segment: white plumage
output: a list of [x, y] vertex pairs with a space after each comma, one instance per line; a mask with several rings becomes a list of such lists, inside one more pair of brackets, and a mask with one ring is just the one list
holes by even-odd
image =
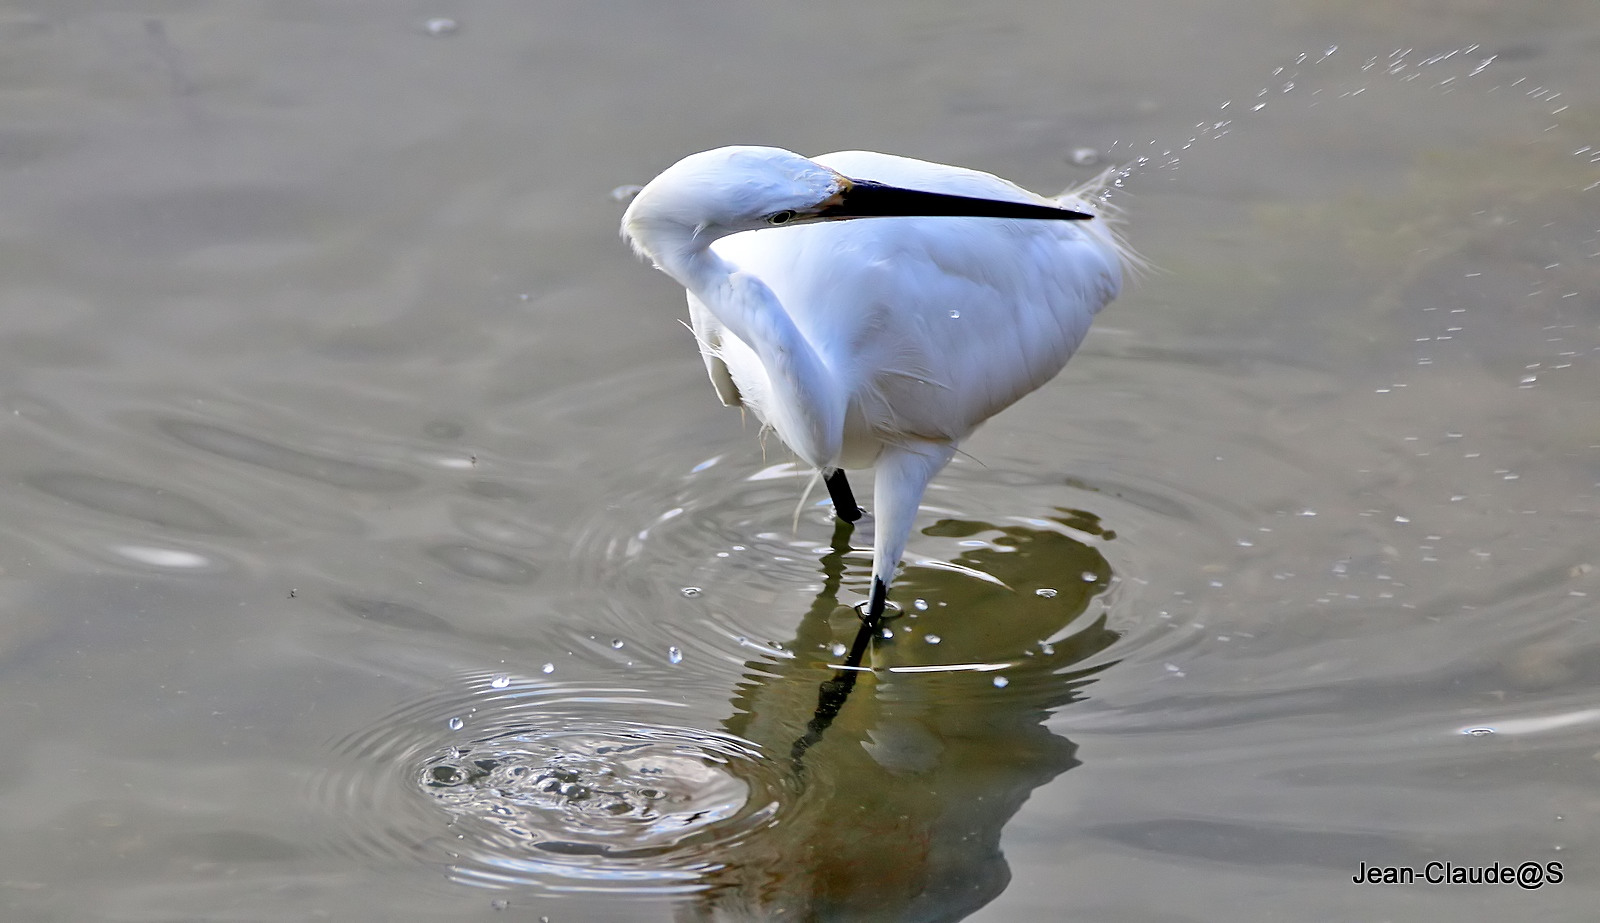
[[[872, 152], [840, 152], [811, 159], [773, 148], [732, 147], [691, 155], [642, 189], [623, 218], [623, 234], [687, 290], [691, 320], [711, 380], [724, 403], [749, 408], [808, 464], [822, 471], [875, 466], [874, 594], [868, 617], [875, 620], [909, 535], [925, 485], [977, 426], [1057, 374], [1084, 338], [1094, 315], [1119, 292], [1128, 253], [1103, 220], [1085, 220], [1091, 205], [1078, 197], [1044, 198], [988, 173]], [[1023, 212], [1035, 217], [942, 217]]]

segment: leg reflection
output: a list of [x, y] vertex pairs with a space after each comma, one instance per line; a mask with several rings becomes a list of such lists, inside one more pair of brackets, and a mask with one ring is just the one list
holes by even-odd
[[[797, 773], [804, 770], [803, 757], [807, 750], [819, 741], [845, 703], [854, 687], [864, 655], [872, 638], [879, 632], [880, 620], [863, 619], [841, 668], [819, 686], [816, 709], [806, 728], [806, 733], [795, 741], [791, 749], [791, 760]], [[849, 540], [853, 530], [852, 523], [841, 518], [836, 521], [829, 554], [823, 557], [822, 565], [826, 578], [823, 590], [812, 605], [812, 615], [825, 606], [830, 614], [837, 605], [837, 592], [844, 568], [844, 557], [850, 551]]]
[[1110, 566], [1095, 546], [1077, 537], [1099, 534], [1092, 515], [1063, 510], [1057, 528], [943, 521], [923, 533], [960, 539], [963, 547], [947, 568], [909, 568], [896, 583], [907, 596], [931, 601], [892, 622], [893, 644], [875, 644], [885, 626], [865, 626], [839, 601], [852, 529], [839, 522], [822, 565], [823, 584], [783, 655], [748, 660], [726, 729], [788, 763], [789, 787], [768, 828], [718, 858], [719, 867], [701, 882], [706, 889], [678, 908], [678, 919], [959, 920], [1003, 892], [1011, 873], [999, 846], [1003, 827], [1035, 790], [1077, 764], [1076, 746], [1045, 724], [1053, 712], [1078, 698], [1095, 673], [1112, 664], [1100, 656], [1117, 638], [1101, 618], [1088, 617], [1090, 602], [1110, 583]]

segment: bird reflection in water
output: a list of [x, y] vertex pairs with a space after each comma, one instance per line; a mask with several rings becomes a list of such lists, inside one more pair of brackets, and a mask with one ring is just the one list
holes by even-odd
[[[794, 795], [772, 828], [737, 845], [704, 880], [705, 889], [677, 909], [680, 921], [759, 919], [846, 920], [960, 920], [997, 897], [1011, 878], [999, 845], [1002, 829], [1035, 789], [1078, 764], [1075, 745], [1044, 726], [1053, 711], [1076, 700], [1094, 675], [1114, 661], [1096, 660], [1117, 638], [1102, 615], [1088, 619], [1089, 604], [1110, 582], [1111, 568], [1099, 551], [1068, 533], [1111, 538], [1091, 514], [1061, 509], [1053, 519], [1062, 529], [943, 520], [924, 534], [983, 540], [951, 561], [955, 568], [911, 567], [901, 577], [906, 597], [938, 601], [873, 628], [837, 602], [849, 548], [850, 525], [840, 522], [823, 563], [825, 582], [789, 646], [795, 659], [748, 661], [726, 729], [793, 763]], [[840, 666], [854, 656], [861, 667]], [[830, 657], [843, 644], [850, 654]]]

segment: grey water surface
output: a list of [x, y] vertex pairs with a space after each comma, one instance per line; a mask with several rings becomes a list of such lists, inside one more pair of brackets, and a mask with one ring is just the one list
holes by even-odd
[[[1002, 4], [76, 2], [0, 4], [0, 915], [9, 920], [885, 920], [1590, 919], [1600, 890], [1600, 14], [1591, 0]], [[932, 487], [895, 596], [902, 608], [826, 732], [797, 747], [853, 636], [869, 568], [869, 528], [838, 530], [819, 491], [794, 515], [807, 479], [781, 444], [717, 403], [686, 331], [681, 293], [617, 239], [625, 191], [689, 152], [729, 143], [887, 151], [983, 168], [1050, 192], [1123, 168], [1107, 199], [1148, 264], [1059, 379], [984, 427]], [[1551, 875], [1538, 886], [1426, 883], [1426, 870], [1530, 864]], [[1404, 868], [1415, 884], [1357, 884], [1362, 871]]]

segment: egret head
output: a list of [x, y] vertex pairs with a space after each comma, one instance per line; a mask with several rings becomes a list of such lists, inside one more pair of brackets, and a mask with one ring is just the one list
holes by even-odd
[[660, 174], [641, 190], [623, 216], [622, 231], [635, 248], [651, 256], [660, 239], [684, 236], [702, 246], [729, 234], [815, 219], [819, 211], [851, 185], [849, 179], [800, 155], [774, 147], [731, 146], [689, 155]]

